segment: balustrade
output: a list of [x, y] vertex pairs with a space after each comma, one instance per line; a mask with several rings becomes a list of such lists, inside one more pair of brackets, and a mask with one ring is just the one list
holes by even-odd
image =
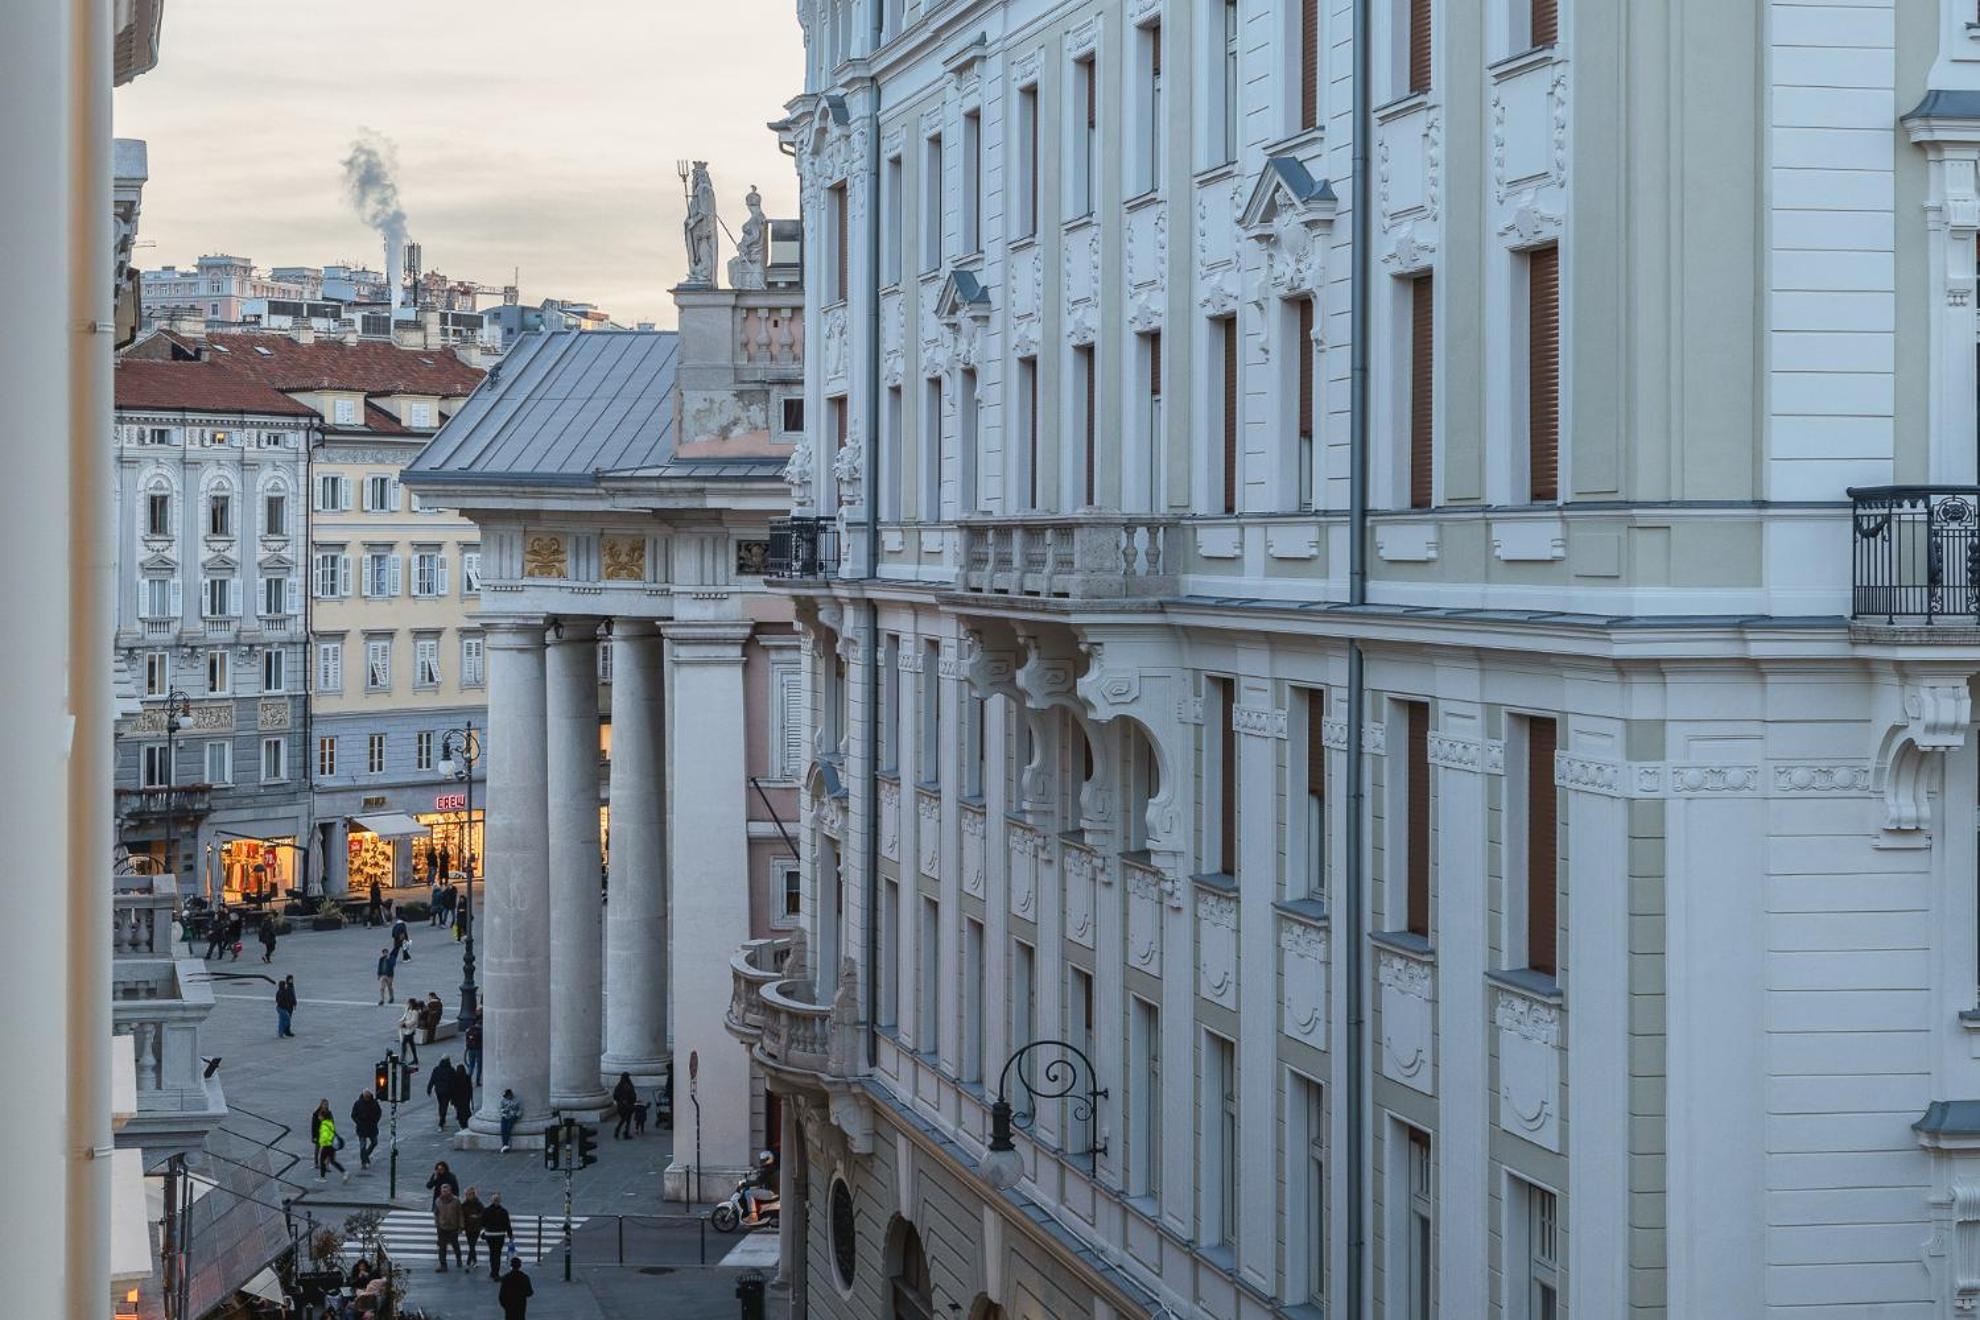
[[970, 592], [1071, 600], [1148, 599], [1173, 594], [1177, 585], [1166, 542], [1174, 521], [1154, 515], [1095, 513], [966, 519], [959, 523], [963, 538], [963, 589]]

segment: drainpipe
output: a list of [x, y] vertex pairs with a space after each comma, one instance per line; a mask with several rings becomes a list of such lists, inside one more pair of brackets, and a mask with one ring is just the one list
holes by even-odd
[[[1347, 814], [1345, 825], [1346, 871], [1342, 917], [1346, 1005], [1346, 1161], [1347, 1253], [1344, 1315], [1358, 1317], [1369, 1313], [1365, 1295], [1368, 1078], [1366, 1060], [1367, 1015], [1364, 929], [1366, 792], [1364, 778], [1365, 672], [1362, 645], [1351, 638], [1348, 655], [1346, 734]], [[1350, 393], [1351, 414], [1348, 605], [1356, 607], [1366, 604], [1367, 483], [1369, 438], [1369, 370], [1372, 332], [1371, 249], [1373, 191], [1370, 185], [1371, 139], [1373, 129], [1371, 0], [1355, 0], [1353, 17], [1356, 70], [1354, 79], [1351, 226], [1351, 300], [1353, 316]]]
[[[870, 88], [868, 186], [868, 266], [866, 333], [867, 386], [865, 411], [863, 478], [865, 491], [866, 571], [869, 582], [876, 582], [879, 547], [877, 442], [879, 433], [881, 376], [877, 280], [880, 257], [878, 210], [881, 203], [879, 87], [869, 74]], [[877, 842], [881, 823], [876, 779], [869, 771], [866, 800], [864, 970], [866, 1060], [869, 1067], [877, 1066], [879, 884]], [[870, 770], [877, 766], [881, 689], [878, 607], [869, 588], [866, 614], [867, 678], [867, 740]], [[868, 56], [882, 45], [882, 7], [873, 4]]]

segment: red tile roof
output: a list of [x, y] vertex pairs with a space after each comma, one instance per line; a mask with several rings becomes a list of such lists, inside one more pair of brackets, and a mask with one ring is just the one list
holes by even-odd
[[207, 337], [205, 358], [279, 390], [296, 391], [328, 389], [359, 390], [369, 395], [406, 394], [464, 397], [474, 389], [484, 373], [463, 363], [451, 350], [403, 348], [383, 340], [363, 339], [352, 345], [328, 336], [303, 345], [287, 335], [259, 333], [227, 333]]
[[115, 406], [122, 409], [182, 411], [316, 417], [315, 411], [283, 393], [253, 379], [213, 363], [127, 358], [117, 362], [114, 379]]

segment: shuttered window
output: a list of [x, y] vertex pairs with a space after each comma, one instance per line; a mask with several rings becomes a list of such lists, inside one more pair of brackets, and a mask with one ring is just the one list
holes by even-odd
[[1409, 435], [1409, 503], [1412, 508], [1430, 508], [1433, 502], [1435, 325], [1433, 277], [1427, 274], [1413, 280], [1411, 286], [1410, 398]]
[[1301, 74], [1299, 127], [1306, 130], [1318, 125], [1320, 69], [1319, 40], [1319, 0], [1299, 0], [1299, 30]]
[[1430, 935], [1431, 852], [1430, 777], [1428, 755], [1429, 707], [1422, 703], [1408, 703], [1407, 708], [1406, 784], [1406, 929], [1411, 933], [1426, 938]]
[[1084, 464], [1084, 503], [1091, 508], [1097, 504], [1097, 435], [1096, 406], [1097, 384], [1094, 349], [1090, 346], [1074, 350], [1080, 373], [1080, 387], [1082, 391]]
[[1306, 723], [1304, 788], [1305, 792], [1305, 883], [1288, 886], [1292, 895], [1323, 899], [1325, 895], [1326, 851], [1326, 762], [1325, 731], [1326, 693], [1324, 689], [1312, 689], [1304, 695]]
[[1528, 462], [1530, 498], [1537, 503], [1558, 500], [1560, 323], [1559, 312], [1559, 255], [1557, 246], [1535, 250], [1529, 255], [1528, 358]]
[[1216, 699], [1217, 776], [1219, 814], [1218, 831], [1218, 851], [1211, 869], [1216, 873], [1231, 875], [1236, 872], [1237, 805], [1236, 735], [1232, 725], [1235, 687], [1231, 678], [1213, 677], [1208, 680]]
[[1531, 29], [1530, 44], [1535, 48], [1555, 45], [1558, 39], [1558, 0], [1530, 0], [1530, 25]]
[[1309, 444], [1314, 434], [1315, 370], [1313, 335], [1314, 325], [1314, 303], [1310, 297], [1297, 301], [1298, 337], [1294, 346], [1297, 358], [1297, 434]]
[[1409, 7], [1408, 57], [1409, 63], [1409, 92], [1425, 92], [1431, 89], [1432, 69], [1432, 0], [1407, 0]]
[[1554, 766], [1558, 735], [1555, 720], [1535, 718], [1527, 720], [1527, 817], [1526, 842], [1527, 877], [1526, 926], [1527, 966], [1532, 970], [1554, 976], [1557, 968], [1558, 816]]
[[830, 291], [830, 301], [844, 300], [849, 294], [849, 221], [846, 187], [842, 184], [831, 188], [831, 218], [835, 248], [833, 282]]
[[1238, 506], [1238, 337], [1236, 317], [1227, 317], [1220, 320], [1222, 366], [1223, 450], [1222, 474], [1223, 478], [1222, 503], [1223, 512], [1234, 515]]

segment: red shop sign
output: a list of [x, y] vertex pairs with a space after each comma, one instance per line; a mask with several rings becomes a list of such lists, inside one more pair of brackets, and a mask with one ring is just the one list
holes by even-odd
[[467, 798], [465, 793], [450, 793], [436, 795], [434, 806], [435, 811], [452, 811], [465, 810], [467, 805]]

